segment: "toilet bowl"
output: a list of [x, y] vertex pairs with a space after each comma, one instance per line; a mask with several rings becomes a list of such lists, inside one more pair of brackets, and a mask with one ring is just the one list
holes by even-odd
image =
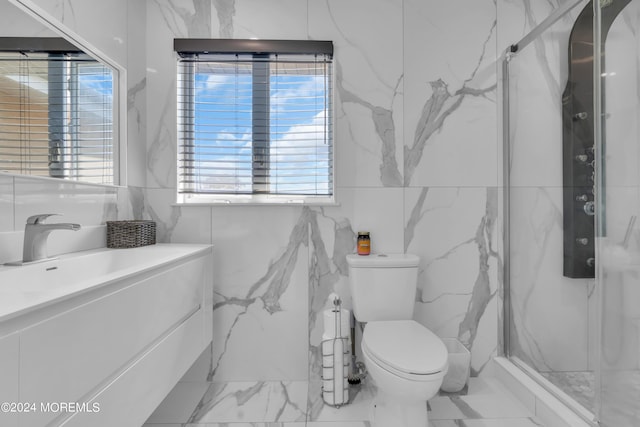
[[355, 319], [361, 322], [366, 322], [361, 344], [364, 361], [371, 379], [377, 387], [377, 393], [371, 409], [370, 420], [373, 427], [428, 427], [427, 400], [435, 396], [441, 385], [448, 368], [448, 353], [444, 342], [426, 327], [413, 320], [419, 258], [410, 254], [379, 254], [371, 257], [348, 255], [350, 281], [349, 282]]
[[446, 347], [442, 341], [428, 329], [413, 320], [369, 322], [365, 327], [361, 345], [364, 361], [370, 376], [378, 390], [371, 413], [371, 421], [375, 427], [427, 427], [428, 419], [426, 402], [436, 394], [440, 387], [448, 367], [448, 356]]

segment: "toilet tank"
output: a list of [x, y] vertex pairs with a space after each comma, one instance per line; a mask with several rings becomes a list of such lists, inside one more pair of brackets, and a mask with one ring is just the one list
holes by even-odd
[[419, 257], [412, 254], [374, 254], [366, 256], [352, 254], [346, 256], [349, 267], [349, 285], [355, 318], [361, 322], [388, 320], [408, 320], [413, 318], [416, 292]]

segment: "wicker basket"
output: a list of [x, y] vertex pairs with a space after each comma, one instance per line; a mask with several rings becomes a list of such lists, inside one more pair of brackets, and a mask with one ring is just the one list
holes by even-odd
[[125, 221], [107, 221], [107, 248], [132, 248], [156, 244], [156, 222], [147, 220], [127, 220]]

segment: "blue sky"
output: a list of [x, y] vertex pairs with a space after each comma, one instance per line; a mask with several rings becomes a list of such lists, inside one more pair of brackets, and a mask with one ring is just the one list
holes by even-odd
[[[324, 76], [287, 74], [276, 75], [272, 72], [269, 97], [270, 101], [271, 181], [282, 192], [292, 193], [305, 191], [300, 185], [291, 185], [303, 179], [299, 175], [306, 175], [305, 181], [315, 181], [315, 177], [308, 178], [311, 173], [318, 173], [319, 180], [303, 187], [327, 189], [331, 188], [326, 178], [332, 157], [323, 137], [327, 114], [324, 103], [325, 89]], [[208, 72], [209, 68], [203, 67], [205, 72], [195, 72], [195, 101], [196, 105], [195, 128], [195, 137], [202, 142], [196, 149], [197, 165], [201, 167], [214, 166], [218, 171], [206, 171], [215, 175], [232, 173], [238, 177], [233, 181], [238, 191], [251, 191], [252, 117], [251, 72], [221, 75]], [[211, 177], [200, 182], [204, 186], [222, 179]], [[275, 167], [276, 161], [280, 168]]]

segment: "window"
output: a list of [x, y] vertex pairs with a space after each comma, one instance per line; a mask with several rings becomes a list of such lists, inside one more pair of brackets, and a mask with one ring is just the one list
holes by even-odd
[[176, 39], [173, 46], [178, 54], [178, 203], [228, 202], [320, 203], [333, 201], [333, 163], [332, 44], [328, 42], [305, 41]]
[[[9, 42], [21, 47], [11, 50], [4, 50], [8, 44], [3, 42], [3, 48], [0, 52], [0, 171], [21, 174], [69, 179], [102, 184], [114, 184], [113, 139], [113, 79], [111, 70], [62, 39], [40, 39], [21, 38]], [[38, 46], [38, 50], [25, 46]]]

